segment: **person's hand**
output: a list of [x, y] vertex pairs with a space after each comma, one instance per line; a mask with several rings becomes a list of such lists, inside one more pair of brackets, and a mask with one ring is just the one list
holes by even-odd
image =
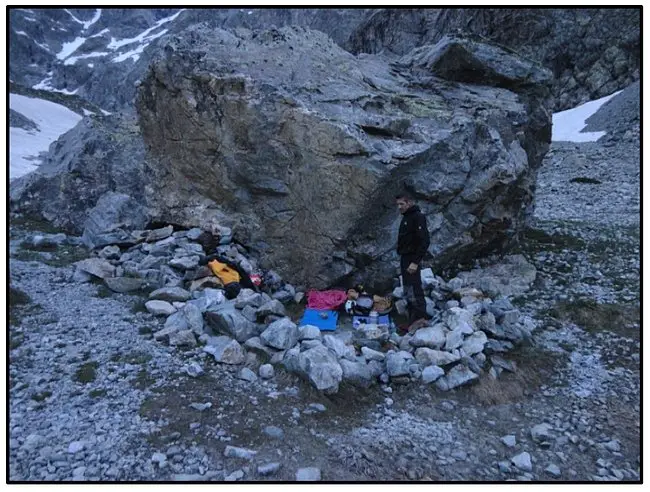
[[407, 269], [408, 274], [412, 274], [416, 272], [418, 267], [419, 266], [415, 263], [410, 263]]

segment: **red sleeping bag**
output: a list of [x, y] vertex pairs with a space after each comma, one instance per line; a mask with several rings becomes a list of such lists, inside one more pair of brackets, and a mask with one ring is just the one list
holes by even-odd
[[320, 291], [312, 290], [307, 292], [307, 307], [310, 308], [320, 310], [337, 310], [347, 299], [347, 292], [340, 290], [336, 290]]

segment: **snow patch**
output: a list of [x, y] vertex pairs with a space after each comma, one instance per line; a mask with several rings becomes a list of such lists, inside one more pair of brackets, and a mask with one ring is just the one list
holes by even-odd
[[112, 113], [102, 109], [99, 111], [101, 111], [103, 115], [108, 116], [112, 114]]
[[38, 46], [49, 53], [51, 53], [51, 51], [49, 47], [48, 46], [38, 42], [34, 41], [37, 46]]
[[149, 41], [158, 37], [162, 35], [162, 34], [155, 35], [155, 37], [148, 37], [149, 33], [157, 29], [164, 24], [173, 20], [185, 9], [181, 9], [175, 14], [169, 17], [161, 19], [155, 23], [152, 27], [146, 30], [135, 37], [121, 40], [116, 40], [113, 38], [111, 38], [111, 42], [108, 44], [107, 48], [115, 50], [120, 47], [138, 42]]
[[48, 150], [50, 144], [57, 140], [61, 135], [74, 127], [82, 117], [78, 114], [61, 105], [41, 99], [14, 94], [10, 94], [10, 108], [18, 112], [38, 125], [40, 131], [28, 131], [21, 128], [10, 127], [9, 147], [10, 151], [9, 168], [11, 180], [33, 171], [41, 162], [39, 154]]
[[82, 108], [84, 116], [94, 115], [95, 113], [91, 111], [86, 109], [87, 108]]
[[552, 114], [552, 141], [587, 142], [591, 142], [596, 141], [607, 133], [603, 131], [595, 132], [581, 132], [582, 129], [586, 127], [585, 121], [591, 116], [598, 111], [600, 107], [612, 98], [621, 93], [623, 91], [618, 91], [610, 95], [581, 105], [575, 108]]
[[111, 53], [105, 52], [95, 52], [87, 54], [70, 57], [64, 61], [64, 65], [71, 65], [75, 64], [78, 60], [82, 59], [98, 57], [109, 55]]
[[66, 59], [69, 56], [86, 41], [87, 38], [76, 37], [74, 41], [68, 42], [63, 44], [61, 51], [56, 55], [57, 59], [62, 60]]
[[96, 11], [93, 17], [90, 21], [83, 21], [79, 19], [67, 9], [62, 9], [66, 12], [78, 23], [82, 24], [84, 26], [83, 29], [86, 30], [92, 25], [98, 21], [101, 15], [102, 9], [96, 9]]
[[16, 31], [15, 30], [16, 34], [22, 35], [28, 37], [27, 33], [26, 33], [23, 31]]
[[135, 61], [139, 60], [139, 56], [150, 43], [153, 40], [164, 35], [169, 30], [165, 29], [159, 33], [158, 33], [147, 38], [148, 42], [139, 46], [133, 50], [119, 55], [112, 59], [113, 62], [116, 63], [124, 61], [131, 57]]
[[51, 75], [45, 79], [32, 87], [33, 89], [42, 90], [53, 92], [58, 92], [69, 95], [73, 95], [77, 93], [79, 89], [78, 88], [73, 91], [70, 91], [66, 89], [58, 89], [50, 85], [52, 79], [51, 74], [53, 72], [49, 72], [48, 75]]

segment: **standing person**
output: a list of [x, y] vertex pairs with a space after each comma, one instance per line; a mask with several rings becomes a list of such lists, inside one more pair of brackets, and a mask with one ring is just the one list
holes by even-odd
[[427, 324], [428, 317], [426, 311], [426, 303], [421, 281], [421, 263], [427, 253], [430, 241], [426, 218], [417, 205], [415, 205], [413, 196], [406, 192], [396, 195], [396, 203], [402, 218], [399, 229], [397, 248], [397, 252], [400, 256], [400, 265], [404, 291], [409, 307], [409, 324], [408, 331], [411, 333]]

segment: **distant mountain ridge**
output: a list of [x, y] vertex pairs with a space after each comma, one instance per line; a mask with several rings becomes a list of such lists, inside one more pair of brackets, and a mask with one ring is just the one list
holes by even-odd
[[380, 53], [397, 58], [415, 48], [427, 44], [434, 44], [446, 33], [474, 34], [492, 42], [499, 43], [539, 62], [552, 70], [557, 80], [555, 84], [556, 110], [565, 109], [624, 88], [640, 78], [640, 9], [334, 9], [219, 9], [112, 9], [10, 8], [9, 16], [10, 81], [28, 87], [78, 95], [109, 111], [132, 109], [136, 85], [153, 59], [169, 38], [193, 24], [203, 23], [212, 28], [239, 29], [263, 29], [293, 24], [324, 32], [343, 48], [353, 53]]

